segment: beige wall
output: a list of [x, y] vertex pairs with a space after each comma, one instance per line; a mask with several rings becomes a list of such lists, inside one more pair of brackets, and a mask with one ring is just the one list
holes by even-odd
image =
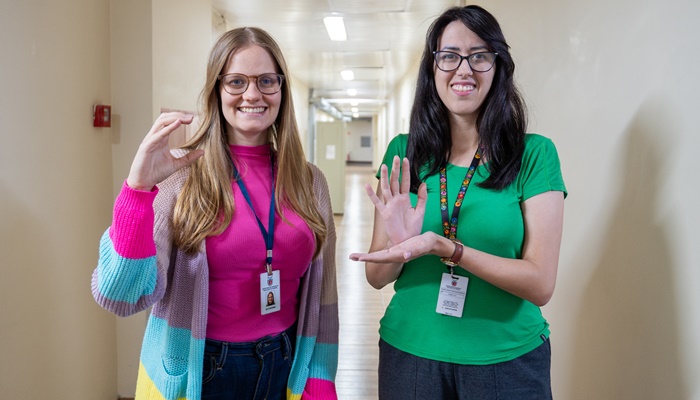
[[116, 377], [115, 318], [98, 307], [90, 295], [90, 275], [96, 263], [98, 239], [109, 222], [112, 199], [112, 162], [110, 129], [92, 127], [92, 108], [95, 103], [110, 104], [109, 0], [68, 0], [63, 1], [3, 1], [0, 7], [0, 47], [2, 55], [0, 80], [0, 307], [0, 396], [4, 399], [30, 400], [50, 398], [112, 400], [116, 397]]
[[211, 0], [152, 0], [153, 14], [152, 30], [153, 34], [153, 79], [154, 115], [158, 115], [161, 108], [166, 108], [197, 111], [199, 95], [204, 83], [208, 55], [213, 43], [212, 32], [212, 19]]
[[[113, 138], [112, 155], [113, 196], [117, 195], [127, 175], [135, 152], [153, 119], [152, 60], [153, 47], [152, 30], [152, 7], [149, 1], [135, 0], [110, 1], [111, 73], [112, 101], [114, 122], [110, 132]], [[139, 347], [146, 321], [147, 313], [141, 313], [127, 318], [116, 318], [117, 380], [118, 384], [116, 390], [121, 395], [133, 395], [139, 360]]]
[[519, 64], [519, 78], [531, 106], [532, 130], [550, 136], [557, 143], [570, 196], [566, 203], [566, 222], [557, 291], [545, 311], [553, 326], [554, 364], [553, 375], [556, 393], [566, 399], [700, 399], [700, 385], [696, 378], [700, 363], [700, 295], [696, 288], [700, 277], [700, 258], [694, 248], [700, 242], [697, 173], [700, 163], [696, 154], [700, 141], [695, 117], [699, 103], [697, 99], [700, 34], [696, 20], [700, 12], [700, 3], [681, 0], [662, 2], [626, 0], [584, 2], [540, 1], [536, 3], [488, 2], [501, 19]]
[[[212, 32], [210, 1], [68, 0], [64, 1], [3, 2], [0, 11], [0, 41], [3, 54], [0, 113], [2, 144], [0, 148], [0, 309], [0, 398], [32, 400], [50, 398], [113, 400], [118, 395], [132, 395], [145, 314], [121, 320], [98, 307], [90, 295], [90, 276], [95, 266], [99, 238], [110, 222], [113, 198], [127, 174], [134, 152], [161, 107], [196, 109]], [[111, 104], [113, 113], [112, 128], [92, 128], [92, 104]], [[156, 75], [181, 84], [173, 85], [154, 81]]]
[[[566, 217], [557, 289], [551, 303], [542, 310], [552, 325], [553, 361], [552, 379], [556, 398], [577, 400], [662, 399], [700, 399], [700, 382], [696, 379], [700, 364], [700, 290], [700, 255], [695, 251], [700, 241], [697, 174], [699, 167], [698, 107], [700, 29], [697, 24], [700, 2], [687, 0], [655, 1], [620, 0], [594, 0], [585, 2], [542, 0], [523, 2], [492, 0], [479, 2], [499, 18], [516, 60], [517, 76], [531, 112], [530, 130], [553, 138], [558, 148], [570, 197], [566, 200]], [[398, 107], [396, 112], [405, 117], [410, 109]]]
[[[207, 57], [212, 43], [212, 12], [209, 0], [150, 0], [116, 0], [111, 2], [110, 24], [112, 35], [112, 75], [111, 80], [116, 123], [113, 129], [113, 163], [114, 197], [118, 192], [127, 175], [134, 155], [143, 138], [162, 109], [174, 109], [198, 112], [199, 96], [205, 77]], [[118, 394], [125, 397], [133, 397], [138, 368], [140, 348], [147, 316], [145, 312], [126, 318], [118, 318], [116, 322]]]

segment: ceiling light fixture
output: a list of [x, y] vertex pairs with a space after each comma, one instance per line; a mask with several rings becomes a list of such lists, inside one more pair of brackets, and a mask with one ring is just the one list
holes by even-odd
[[347, 81], [354, 80], [354, 72], [351, 70], [345, 70], [341, 71], [341, 76], [343, 80]]
[[347, 36], [344, 24], [343, 17], [334, 16], [324, 17], [323, 21], [329, 36], [332, 41], [343, 41], [347, 40]]
[[355, 89], [348, 89], [347, 92], [348, 95], [351, 96], [356, 96], [357, 94], [357, 90]]
[[359, 118], [359, 113], [354, 113], [353, 116], [355, 118]]
[[356, 107], [352, 107], [351, 110], [351, 112], [356, 113], [360, 110]]

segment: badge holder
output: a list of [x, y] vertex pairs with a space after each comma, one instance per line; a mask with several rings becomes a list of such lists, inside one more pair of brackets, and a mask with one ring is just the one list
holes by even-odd
[[443, 273], [441, 281], [436, 312], [442, 314], [459, 318], [462, 316], [467, 290], [469, 278], [465, 276], [457, 276], [453, 274], [453, 267], [449, 273]]
[[278, 270], [273, 271], [270, 264], [266, 264], [266, 272], [260, 273], [260, 293], [261, 315], [264, 315], [279, 311], [281, 310], [280, 283], [280, 271]]
[[441, 258], [441, 260], [448, 268], [449, 272], [443, 273], [441, 281], [436, 312], [445, 315], [461, 318], [465, 302], [469, 278], [465, 276], [459, 276], [454, 274], [454, 269], [458, 264], [452, 260], [457, 260], [461, 257], [462, 243], [454, 239], [456, 252], [450, 257]]

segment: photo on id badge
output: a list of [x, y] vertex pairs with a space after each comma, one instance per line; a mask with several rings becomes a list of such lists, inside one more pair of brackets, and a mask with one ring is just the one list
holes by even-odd
[[279, 302], [280, 296], [280, 273], [277, 269], [270, 275], [266, 272], [260, 274], [260, 293], [261, 315], [265, 315], [274, 312], [278, 311], [282, 308]]

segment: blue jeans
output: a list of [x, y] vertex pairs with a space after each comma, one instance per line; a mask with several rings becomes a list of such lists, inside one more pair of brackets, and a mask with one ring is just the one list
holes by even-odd
[[285, 399], [288, 379], [293, 359], [296, 334], [296, 324], [279, 335], [272, 337], [265, 337], [255, 342], [240, 343], [224, 342], [207, 339], [205, 345], [203, 373], [202, 400], [268, 400]]
[[552, 400], [550, 375], [551, 351], [549, 339], [543, 336], [543, 343], [533, 350], [513, 360], [489, 365], [465, 365], [442, 362], [418, 357], [402, 351], [381, 340], [379, 344], [380, 351], [379, 368], [379, 399], [384, 400]]

